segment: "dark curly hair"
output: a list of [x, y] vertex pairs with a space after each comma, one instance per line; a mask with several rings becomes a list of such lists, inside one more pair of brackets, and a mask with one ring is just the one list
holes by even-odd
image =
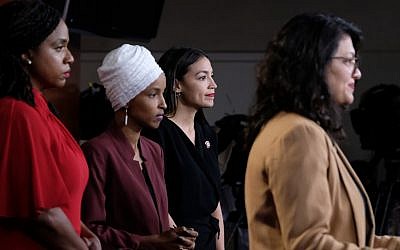
[[28, 52], [28, 50], [37, 48], [51, 33], [57, 26], [61, 19], [60, 13], [55, 9], [39, 0], [14, 0], [0, 6], [0, 31], [1, 35], [0, 44], [0, 97], [10, 96], [24, 101], [33, 106], [34, 104], [32, 89], [32, 84], [21, 59], [21, 55]]
[[353, 24], [335, 15], [318, 13], [305, 13], [296, 16], [286, 23], [272, 41], [268, 44], [265, 56], [258, 66], [257, 75], [258, 87], [256, 93], [256, 103], [252, 106], [250, 121], [250, 143], [254, 140], [263, 125], [279, 112], [283, 111], [296, 113], [306, 117], [316, 122], [334, 139], [341, 139], [345, 136], [341, 119], [342, 108], [332, 101], [325, 78], [325, 69], [344, 34], [350, 35], [357, 55], [362, 38], [361, 30]]

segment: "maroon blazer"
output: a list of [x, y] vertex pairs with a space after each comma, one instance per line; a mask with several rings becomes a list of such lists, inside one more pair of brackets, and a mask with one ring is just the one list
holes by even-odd
[[143, 159], [143, 173], [138, 162], [134, 160], [134, 151], [122, 132], [113, 126], [104, 133], [82, 145], [89, 167], [90, 173], [88, 185], [85, 191], [82, 206], [82, 219], [99, 238], [102, 243], [104, 249], [128, 248], [136, 249], [140, 243], [141, 235], [159, 234], [169, 228], [167, 194], [164, 179], [164, 169], [163, 152], [159, 145], [141, 135], [139, 142], [139, 150]]

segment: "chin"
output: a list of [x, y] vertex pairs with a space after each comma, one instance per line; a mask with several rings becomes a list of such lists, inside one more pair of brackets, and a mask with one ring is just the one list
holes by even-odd
[[61, 88], [65, 87], [66, 83], [66, 80], [62, 81], [61, 81], [55, 85], [53, 86], [56, 88]]
[[203, 108], [212, 108], [214, 105], [214, 103], [208, 103], [204, 105]]
[[349, 98], [346, 103], [346, 105], [350, 105], [354, 102], [354, 98]]
[[153, 123], [148, 125], [149, 128], [152, 129], [157, 129], [159, 127], [160, 123], [161, 122], [156, 122], [158, 123]]
[[349, 95], [344, 96], [344, 98], [341, 103], [341, 105], [349, 105], [353, 103], [354, 101], [354, 96], [351, 94], [347, 94]]

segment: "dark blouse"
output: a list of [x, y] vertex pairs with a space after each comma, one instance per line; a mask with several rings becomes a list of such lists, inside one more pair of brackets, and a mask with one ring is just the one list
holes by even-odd
[[104, 133], [86, 143], [82, 147], [88, 162], [90, 173], [88, 185], [85, 192], [82, 207], [82, 220], [99, 236], [104, 249], [111, 249], [122, 248], [137, 249], [142, 235], [158, 234], [169, 229], [168, 218], [168, 204], [164, 178], [164, 171], [163, 154], [160, 146], [141, 135], [138, 146], [143, 160], [143, 172], [138, 162], [134, 160], [134, 151], [121, 130], [112, 127]]
[[165, 156], [165, 177], [167, 186], [169, 205], [169, 213], [178, 225], [194, 227], [199, 233], [199, 236], [196, 241], [196, 249], [211, 249], [215, 248], [215, 240], [216, 234], [219, 229], [218, 224], [218, 220], [211, 216], [211, 213], [215, 211], [219, 201], [220, 179], [217, 154], [217, 139], [215, 133], [205, 120], [200, 119], [196, 116], [195, 123], [195, 146], [186, 135], [175, 123], [168, 119], [163, 119], [158, 129], [151, 131], [145, 131], [146, 135], [160, 144], [163, 148]]

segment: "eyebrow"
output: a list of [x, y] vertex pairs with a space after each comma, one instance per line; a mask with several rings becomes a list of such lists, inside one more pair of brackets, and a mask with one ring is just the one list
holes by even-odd
[[58, 43], [64, 44], [68, 44], [69, 40], [65, 38], [59, 38], [61, 39], [57, 39], [56, 42], [55, 40], [53, 44], [60, 44]]
[[355, 58], [357, 57], [356, 53], [352, 52], [346, 52], [348, 53], [344, 53], [333, 56], [334, 57], [348, 57]]
[[210, 73], [212, 74], [213, 73], [211, 70], [211, 72], [207, 70], [201, 70], [194, 75], [197, 75], [203, 73], [207, 74]]
[[149, 88], [148, 87], [148, 91], [162, 91], [162, 88], [160, 87], [155, 87], [157, 86]]

